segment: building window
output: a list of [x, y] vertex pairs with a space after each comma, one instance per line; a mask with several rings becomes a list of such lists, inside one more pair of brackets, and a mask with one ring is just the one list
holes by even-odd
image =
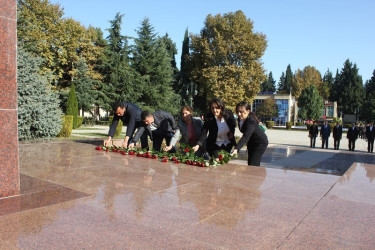
[[284, 126], [288, 120], [289, 102], [289, 100], [281, 99], [276, 99], [275, 101], [278, 106], [278, 117], [274, 118], [275, 124], [276, 125], [280, 125]]
[[255, 99], [252, 105], [252, 111], [255, 112], [256, 112], [258, 106], [264, 102], [264, 99]]
[[332, 106], [328, 106], [327, 109], [327, 116], [329, 117], [333, 117], [334, 115], [334, 107]]

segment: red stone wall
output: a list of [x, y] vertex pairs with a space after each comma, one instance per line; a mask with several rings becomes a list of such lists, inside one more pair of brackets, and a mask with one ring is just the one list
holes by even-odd
[[17, 114], [17, 83], [16, 79], [17, 69], [16, 55], [17, 51], [17, 21], [16, 16], [17, 4], [16, 0], [0, 0], [0, 199], [9, 196], [19, 195], [19, 172], [18, 149]]

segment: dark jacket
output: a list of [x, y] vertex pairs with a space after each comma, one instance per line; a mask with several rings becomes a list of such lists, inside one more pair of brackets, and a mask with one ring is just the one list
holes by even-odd
[[370, 131], [370, 127], [368, 127], [370, 126], [366, 127], [366, 138], [369, 140], [374, 140], [375, 136], [375, 126], [372, 127], [372, 131]]
[[318, 126], [316, 125], [311, 125], [309, 129], [309, 133], [310, 137], [317, 137], [319, 133]]
[[[179, 137], [180, 133], [179, 129], [176, 124], [175, 120], [172, 115], [165, 111], [155, 111], [153, 114], [154, 119], [154, 123], [163, 131], [172, 133], [174, 134], [171, 140], [170, 145], [175, 145]], [[134, 143], [136, 143], [139, 139], [145, 130], [147, 130], [152, 140], [152, 133], [150, 125], [146, 126], [147, 125], [143, 125], [143, 126], [139, 128], [132, 141]]]
[[359, 131], [357, 127], [351, 127], [350, 129], [349, 127], [347, 134], [347, 138], [350, 140], [356, 140], [358, 137]]
[[[268, 139], [266, 135], [260, 127], [256, 120], [250, 115], [245, 119], [245, 120], [242, 125], [240, 129], [240, 130], [243, 134], [236, 147], [237, 150], [240, 150], [246, 143], [248, 147], [252, 147], [256, 146], [263, 147], [267, 147], [268, 143]], [[239, 124], [239, 119], [238, 122]]]
[[[180, 119], [178, 122], [178, 126], [181, 134], [181, 138], [179, 142], [184, 144], [188, 144], [189, 140], [188, 128], [187, 125], [183, 119]], [[196, 118], [192, 118], [193, 126], [197, 137], [197, 141], [199, 139], [202, 131], [203, 124], [202, 120]], [[191, 145], [194, 146], [196, 145]]]
[[329, 138], [331, 133], [331, 129], [330, 125], [322, 125], [321, 128], [320, 132], [320, 136], [323, 138]]
[[135, 129], [143, 125], [143, 123], [141, 119], [141, 115], [142, 111], [138, 106], [132, 103], [124, 102], [123, 103], [126, 109], [124, 115], [122, 116], [118, 116], [115, 114], [113, 118], [113, 121], [110, 128], [108, 135], [112, 137], [114, 136], [116, 128], [118, 124], [120, 119], [122, 120], [124, 125], [127, 125], [126, 137], [127, 136], [131, 137], [134, 133]]
[[[203, 147], [203, 145], [206, 139], [207, 139], [206, 144], [207, 151], [211, 151], [216, 143], [218, 129], [215, 117], [206, 117], [205, 120], [202, 131], [201, 135], [197, 143], [200, 147]], [[232, 144], [236, 146], [236, 143], [234, 135], [236, 126], [236, 122], [233, 114], [230, 110], [226, 110], [226, 111], [223, 115], [223, 117], [228, 126], [230, 130], [229, 134], [228, 132], [228, 137]], [[207, 137], [207, 133], [208, 133], [208, 137]]]
[[335, 126], [333, 129], [333, 138], [337, 140], [341, 139], [342, 137], [342, 126]]

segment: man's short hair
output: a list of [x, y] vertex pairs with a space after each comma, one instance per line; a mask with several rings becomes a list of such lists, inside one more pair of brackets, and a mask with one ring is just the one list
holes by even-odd
[[117, 101], [113, 103], [112, 108], [112, 109], [115, 113], [119, 107], [120, 108], [123, 109], [125, 106], [125, 104], [121, 101]]
[[143, 121], [147, 120], [145, 119], [151, 116], [152, 114], [148, 111], [142, 111], [141, 116], [142, 121]]

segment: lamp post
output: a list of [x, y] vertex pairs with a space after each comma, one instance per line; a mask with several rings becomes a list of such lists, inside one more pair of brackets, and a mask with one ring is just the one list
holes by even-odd
[[193, 108], [193, 97], [197, 95], [198, 93], [197, 89], [196, 88], [196, 84], [194, 82], [190, 82], [187, 86], [186, 93], [187, 98], [188, 96], [188, 100], [191, 108], [192, 106]]

